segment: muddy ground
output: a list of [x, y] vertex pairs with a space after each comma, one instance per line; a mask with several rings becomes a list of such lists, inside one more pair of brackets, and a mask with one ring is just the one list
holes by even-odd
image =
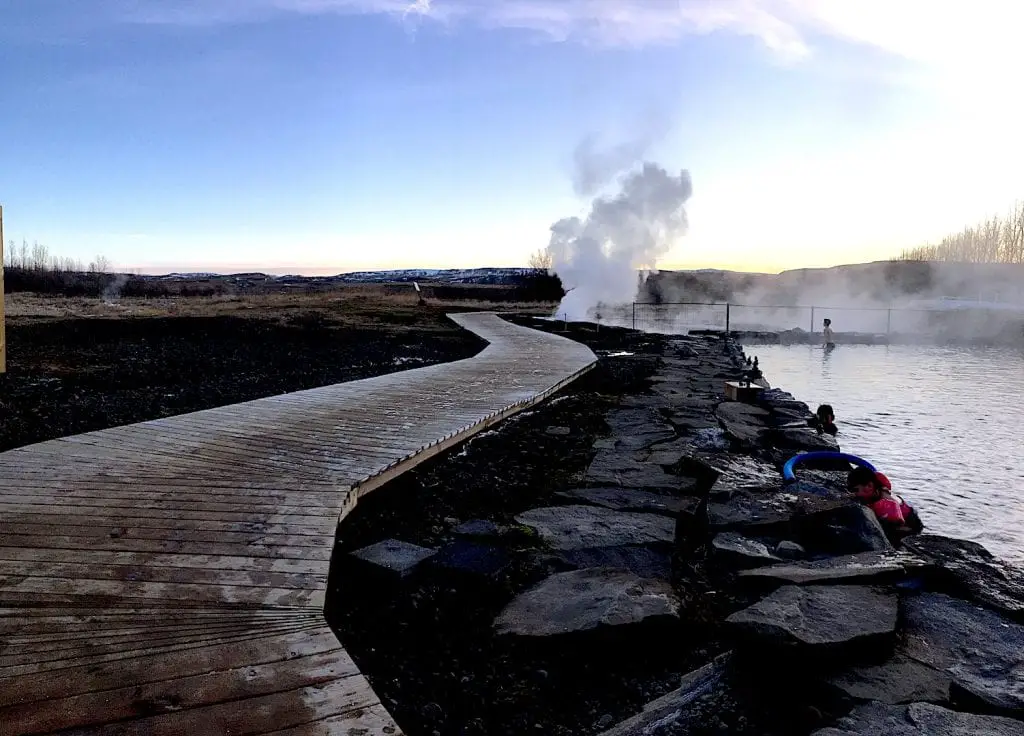
[[8, 373], [0, 375], [0, 451], [62, 436], [178, 414], [468, 357], [479, 351], [485, 343], [456, 327], [438, 311], [421, 313], [414, 326], [373, 324], [365, 328], [332, 320], [329, 314], [295, 310], [244, 316], [35, 319], [12, 320], [7, 329]]

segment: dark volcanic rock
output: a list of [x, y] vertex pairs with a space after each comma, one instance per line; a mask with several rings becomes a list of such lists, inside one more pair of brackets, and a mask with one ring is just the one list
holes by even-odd
[[671, 424], [680, 432], [689, 434], [704, 429], [716, 429], [720, 430], [720, 425], [712, 415], [682, 410], [677, 410], [668, 417]]
[[837, 583], [878, 583], [904, 579], [910, 574], [920, 571], [929, 564], [909, 553], [893, 552], [869, 552], [810, 561], [773, 565], [743, 572], [740, 576], [751, 579], [759, 579], [799, 585]]
[[495, 539], [501, 536], [502, 532], [501, 527], [492, 521], [481, 519], [472, 519], [460, 524], [453, 529], [453, 533], [458, 536], [470, 538], [489, 539]]
[[704, 453], [696, 456], [718, 475], [717, 479], [712, 487], [712, 492], [717, 496], [734, 492], [738, 490], [749, 490], [764, 491], [770, 489], [780, 489], [782, 485], [782, 476], [774, 466], [752, 457], [744, 455]]
[[806, 551], [802, 545], [790, 540], [782, 540], [775, 546], [774, 553], [778, 557], [789, 560], [799, 560], [806, 557]]
[[372, 569], [401, 578], [408, 576], [423, 562], [435, 554], [435, 550], [419, 546], [398, 540], [388, 539], [352, 552], [350, 556]]
[[935, 535], [922, 535], [906, 539], [903, 546], [933, 561], [941, 572], [942, 581], [947, 587], [984, 605], [1001, 612], [1019, 622], [1024, 623], [1024, 572], [1001, 562], [979, 544]]
[[733, 532], [723, 532], [715, 536], [712, 541], [712, 549], [714, 554], [723, 561], [736, 567], [749, 568], [772, 564], [779, 561], [779, 558], [772, 554], [764, 543], [743, 536]]
[[1022, 729], [1020, 722], [1005, 718], [963, 713], [926, 703], [912, 703], [908, 705], [887, 705], [879, 703], [872, 703], [857, 708], [833, 727], [817, 730], [813, 736], [1020, 736]]
[[497, 617], [494, 623], [496, 633], [535, 637], [550, 636], [613, 627], [671, 620], [677, 618], [679, 602], [670, 584], [665, 581], [645, 579], [627, 571], [604, 568], [591, 568], [555, 574], [518, 596]]
[[562, 551], [554, 553], [556, 559], [567, 567], [573, 569], [579, 569], [601, 567], [627, 570], [641, 577], [657, 579], [670, 579], [672, 571], [671, 555], [667, 550], [653, 549], [647, 546], [625, 545], [610, 547], [595, 547]]
[[879, 552], [892, 550], [893, 548], [874, 513], [868, 508], [858, 503], [846, 501], [838, 507], [823, 511], [803, 521], [801, 525], [803, 534], [802, 542], [814, 551], [835, 555], [846, 555], [874, 551]]
[[650, 736], [668, 729], [686, 729], [690, 721], [704, 717], [703, 708], [690, 713], [690, 707], [700, 698], [719, 686], [732, 657], [731, 653], [726, 653], [704, 666], [682, 677], [680, 687], [645, 705], [642, 712], [616, 725], [601, 734], [601, 736]]
[[616, 409], [607, 413], [606, 421], [610, 428], [612, 438], [616, 441], [617, 449], [634, 450], [642, 449], [657, 443], [673, 439], [676, 435], [675, 431], [656, 410], [647, 408], [630, 408], [626, 409]]
[[671, 545], [675, 538], [675, 521], [659, 514], [622, 512], [599, 507], [580, 505], [535, 508], [515, 516], [517, 523], [535, 528], [543, 541], [555, 550], [564, 550], [627, 545]]
[[897, 620], [897, 597], [890, 592], [863, 586], [784, 586], [759, 602], [728, 617], [727, 621], [745, 633], [765, 642], [828, 650], [849, 645], [856, 647], [893, 639]]
[[766, 435], [770, 419], [769, 412], [759, 407], [738, 402], [723, 402], [716, 410], [716, 417], [728, 435], [742, 445], [755, 446], [761, 445]]
[[944, 703], [948, 701], [950, 680], [947, 674], [912, 659], [898, 652], [884, 664], [853, 667], [829, 678], [829, 683], [850, 698], [863, 701], [878, 701], [891, 704], [918, 702]]
[[692, 481], [669, 474], [659, 465], [637, 459], [635, 451], [609, 450], [599, 450], [586, 472], [585, 481], [589, 484], [643, 489], [648, 488], [676, 491], [691, 485]]
[[831, 435], [819, 433], [807, 427], [786, 427], [772, 430], [765, 439], [778, 448], [792, 450], [823, 451], [838, 451], [839, 445]]
[[440, 549], [430, 561], [431, 568], [457, 574], [491, 580], [501, 579], [510, 568], [513, 561], [506, 550], [464, 539], [460, 539]]
[[901, 651], [912, 659], [947, 673], [951, 680], [951, 695], [955, 700], [969, 702], [973, 707], [1005, 712], [1018, 716], [1024, 714], [1024, 627], [993, 612], [945, 595], [929, 593], [911, 597], [904, 602], [905, 640]]
[[674, 517], [683, 512], [692, 511], [699, 500], [693, 497], [672, 496], [624, 488], [584, 488], [560, 492], [555, 495], [577, 503], [584, 503], [619, 511], [626, 511], [656, 513]]
[[709, 515], [712, 528], [719, 530], [748, 528], [754, 530], [766, 530], [771, 526], [788, 523], [797, 518], [849, 504], [849, 502], [802, 492], [778, 491], [755, 492], [754, 491], [736, 491], [727, 501], [714, 501], [709, 504]]

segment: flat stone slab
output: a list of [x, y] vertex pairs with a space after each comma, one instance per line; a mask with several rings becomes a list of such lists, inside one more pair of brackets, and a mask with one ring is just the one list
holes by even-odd
[[894, 636], [897, 619], [897, 598], [893, 593], [864, 586], [784, 586], [759, 602], [728, 617], [726, 621], [750, 635], [771, 642], [813, 648], [826, 648], [841, 645], [855, 645]]
[[700, 459], [719, 475], [712, 488], [712, 493], [717, 496], [743, 490], [763, 491], [767, 489], [782, 489], [782, 475], [773, 465], [749, 456], [730, 453], [712, 454], [698, 454]]
[[645, 448], [657, 443], [676, 438], [676, 432], [664, 419], [658, 411], [650, 408], [619, 408], [606, 413], [605, 420], [611, 431], [611, 436], [616, 440], [618, 448], [635, 450]]
[[897, 704], [917, 702], [947, 703], [949, 698], [950, 680], [948, 675], [902, 654], [898, 653], [881, 665], [857, 666], [829, 678], [828, 682], [849, 697], [860, 701], [877, 701], [890, 704]]
[[929, 593], [906, 598], [903, 605], [904, 639], [901, 652], [910, 658], [948, 674], [954, 697], [982, 704], [988, 710], [1003, 711], [1019, 716], [1024, 714], [1024, 626], [1009, 620], [994, 612], [946, 595]]
[[973, 542], [926, 534], [909, 538], [904, 541], [904, 547], [930, 560], [944, 573], [948, 583], [960, 593], [1004, 614], [1020, 623], [1024, 623], [1024, 572], [1019, 568], [1010, 566], [997, 559], [982, 546]]
[[595, 486], [616, 486], [641, 489], [654, 488], [674, 491], [687, 486], [693, 481], [667, 473], [661, 465], [638, 459], [636, 450], [598, 450], [584, 476], [586, 482]]
[[706, 665], [683, 676], [680, 687], [645, 705], [642, 712], [623, 721], [604, 732], [599, 736], [658, 736], [663, 733], [689, 733], [692, 721], [704, 719], [704, 708], [694, 708], [695, 703], [712, 691], [721, 690], [732, 656], [731, 652], [719, 656]]
[[815, 430], [808, 427], [786, 427], [773, 430], [769, 433], [768, 439], [770, 443], [779, 448], [790, 450], [823, 451], [837, 451], [839, 446], [836, 440], [829, 434], [819, 433]]
[[493, 521], [482, 519], [474, 519], [461, 523], [452, 530], [454, 534], [461, 537], [485, 539], [494, 539], [500, 537], [502, 533], [501, 527]]
[[734, 532], [723, 532], [715, 536], [712, 540], [712, 549], [715, 556], [735, 566], [744, 568], [768, 565], [779, 562], [780, 558], [775, 556], [764, 543], [744, 536]]
[[380, 569], [401, 577], [405, 577], [412, 573], [421, 563], [435, 555], [435, 550], [394, 539], [388, 539], [360, 549], [350, 553], [351, 557]]
[[766, 410], [759, 407], [738, 402], [723, 402], [716, 410], [716, 417], [727, 434], [736, 441], [746, 445], [761, 445], [765, 439], [770, 418], [770, 413]]
[[793, 562], [740, 572], [741, 577], [768, 580], [799, 585], [839, 583], [876, 583], [889, 580], [898, 580], [914, 572], [923, 571], [930, 564], [912, 554], [894, 551], [890, 552], [868, 552], [813, 561]]
[[499, 579], [510, 568], [512, 561], [508, 553], [503, 549], [465, 539], [460, 539], [440, 549], [430, 560], [430, 566], [435, 569], [482, 579]]
[[515, 598], [495, 619], [494, 628], [498, 634], [535, 637], [554, 636], [644, 623], [668, 621], [678, 617], [679, 601], [668, 581], [646, 579], [627, 571], [605, 568], [590, 568], [555, 574]]
[[623, 545], [611, 547], [595, 547], [554, 552], [556, 558], [572, 569], [578, 569], [604, 567], [627, 570], [641, 577], [667, 580], [671, 578], [672, 569], [671, 556], [669, 550], [655, 549], [648, 546]]
[[615, 511], [597, 506], [579, 505], [536, 508], [522, 513], [515, 517], [516, 522], [536, 529], [542, 540], [555, 550], [564, 550], [627, 545], [672, 545], [675, 540], [675, 520], [658, 514]]
[[831, 555], [848, 555], [866, 552], [884, 552], [894, 550], [875, 514], [867, 507], [855, 502], [845, 501], [834, 508], [823, 510], [803, 520], [801, 524], [802, 534], [802, 542], [812, 550]]
[[788, 522], [798, 516], [802, 517], [822, 511], [836, 508], [845, 505], [849, 505], [849, 501], [826, 497], [815, 494], [789, 491], [753, 491], [741, 490], [734, 493], [726, 501], [712, 501], [709, 505], [709, 517], [712, 528], [718, 530], [733, 530], [762, 527]]
[[1020, 721], [1000, 717], [958, 712], [927, 703], [912, 703], [908, 705], [889, 705], [878, 703], [871, 703], [854, 709], [848, 716], [840, 720], [835, 726], [815, 731], [813, 736], [1020, 736], [1024, 730]]
[[558, 497], [579, 503], [584, 503], [614, 510], [661, 514], [673, 517], [685, 512], [692, 511], [698, 503], [698, 499], [693, 497], [673, 496], [632, 489], [611, 487], [609, 488], [590, 488], [574, 489], [557, 493]]

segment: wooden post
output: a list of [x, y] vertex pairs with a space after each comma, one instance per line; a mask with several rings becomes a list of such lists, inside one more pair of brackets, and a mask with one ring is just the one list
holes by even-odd
[[634, 301], [632, 305], [632, 328], [635, 332], [636, 328], [636, 302]]
[[887, 311], [887, 337], [891, 336], [891, 322], [892, 310], [890, 307]]
[[730, 319], [731, 303], [726, 302], [726, 307], [725, 330], [727, 336], [730, 332]]
[[4, 269], [4, 241], [3, 218], [3, 208], [0, 204], [0, 374], [6, 373], [6, 346], [5, 323]]
[[815, 307], [812, 305], [810, 313], [810, 321], [811, 323], [810, 327], [810, 331], [812, 335], [814, 334], [815, 316]]

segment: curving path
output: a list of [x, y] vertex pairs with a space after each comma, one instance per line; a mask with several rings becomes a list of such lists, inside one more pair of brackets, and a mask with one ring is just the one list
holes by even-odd
[[321, 734], [398, 735], [400, 731], [323, 619], [324, 595], [336, 526], [363, 493], [504, 417], [541, 400], [590, 368], [596, 359], [588, 348], [560, 337], [513, 325], [492, 314], [463, 314], [451, 318], [491, 343], [474, 358], [51, 441], [0, 454], [0, 734], [74, 733], [171, 735], [220, 734]]

